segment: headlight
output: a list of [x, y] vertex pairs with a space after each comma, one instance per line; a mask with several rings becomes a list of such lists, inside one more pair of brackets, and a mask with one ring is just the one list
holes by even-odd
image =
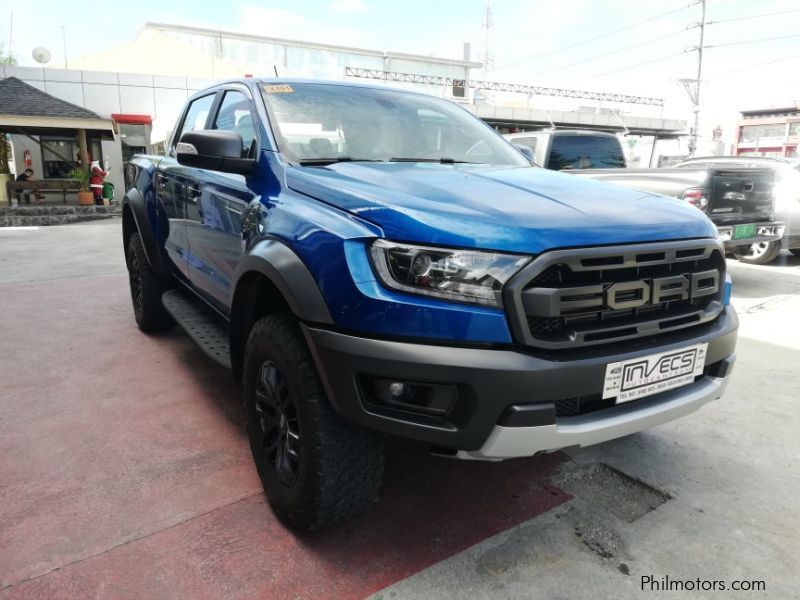
[[396, 290], [454, 301], [496, 307], [502, 306], [500, 294], [503, 285], [531, 259], [527, 256], [467, 250], [451, 250], [376, 240], [370, 250], [372, 262], [379, 277], [385, 286]]

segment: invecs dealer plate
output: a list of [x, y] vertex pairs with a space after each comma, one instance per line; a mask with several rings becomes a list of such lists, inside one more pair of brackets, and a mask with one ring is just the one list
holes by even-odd
[[704, 343], [680, 349], [608, 364], [606, 368], [603, 392], [603, 399], [616, 397], [616, 403], [623, 403], [689, 384], [703, 372], [708, 343]]

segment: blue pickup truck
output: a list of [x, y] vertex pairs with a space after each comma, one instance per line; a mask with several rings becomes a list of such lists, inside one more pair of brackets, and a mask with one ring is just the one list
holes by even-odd
[[273, 510], [286, 524], [312, 530], [349, 518], [376, 500], [382, 478], [384, 442], [392, 436], [418, 441], [440, 455], [466, 459], [499, 460], [608, 441], [683, 416], [723, 394], [732, 368], [738, 321], [729, 301], [731, 288], [721, 243], [709, 218], [685, 202], [533, 167], [510, 143], [459, 106], [432, 96], [374, 86], [309, 81], [245, 79], [220, 84], [191, 96], [169, 142], [167, 156], [137, 156], [131, 161], [123, 207], [123, 236], [134, 314], [140, 330], [151, 333], [179, 325], [215, 361], [231, 370], [242, 389], [247, 431], [258, 472]]

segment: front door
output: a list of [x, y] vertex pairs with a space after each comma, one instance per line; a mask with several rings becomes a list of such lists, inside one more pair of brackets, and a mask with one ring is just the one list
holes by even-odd
[[[192, 169], [194, 179], [190, 195], [192, 199], [186, 202], [186, 218], [190, 249], [188, 265], [190, 279], [194, 287], [210, 302], [223, 312], [227, 312], [233, 273], [243, 254], [242, 227], [242, 215], [250, 203], [259, 196], [251, 187], [249, 178], [241, 175], [198, 169]], [[258, 154], [258, 144], [254, 122], [256, 115], [249, 92], [245, 87], [225, 90], [215, 115], [210, 121], [208, 128], [234, 131], [240, 134], [243, 140], [242, 157], [256, 158]]]
[[169, 156], [159, 161], [158, 168], [154, 178], [156, 192], [166, 211], [169, 226], [165, 244], [166, 251], [178, 274], [189, 279], [189, 242], [186, 219], [187, 207], [195, 197], [192, 173], [193, 169], [180, 165], [174, 157], [174, 146], [180, 138], [186, 132], [205, 128], [216, 96], [217, 95], [213, 93], [194, 100], [189, 104], [173, 140], [173, 147]]

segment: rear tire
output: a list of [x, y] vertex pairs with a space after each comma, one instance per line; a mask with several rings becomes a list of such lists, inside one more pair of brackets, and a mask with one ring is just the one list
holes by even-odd
[[781, 240], [756, 243], [751, 245], [743, 246], [736, 246], [733, 253], [736, 259], [747, 264], [762, 265], [767, 264], [775, 260], [779, 254], [781, 249]]
[[136, 322], [141, 331], [151, 333], [169, 329], [174, 325], [174, 321], [164, 308], [161, 298], [162, 294], [171, 287], [169, 280], [162, 277], [153, 271], [148, 261], [142, 241], [138, 233], [133, 233], [130, 238], [127, 251], [127, 261], [132, 303]]
[[243, 395], [247, 431], [255, 463], [270, 505], [280, 520], [298, 530], [314, 530], [352, 518], [376, 500], [383, 474], [384, 452], [382, 437], [341, 419], [334, 411], [327, 399], [297, 320], [289, 313], [278, 313], [260, 319], [252, 328], [246, 347], [243, 374]]

